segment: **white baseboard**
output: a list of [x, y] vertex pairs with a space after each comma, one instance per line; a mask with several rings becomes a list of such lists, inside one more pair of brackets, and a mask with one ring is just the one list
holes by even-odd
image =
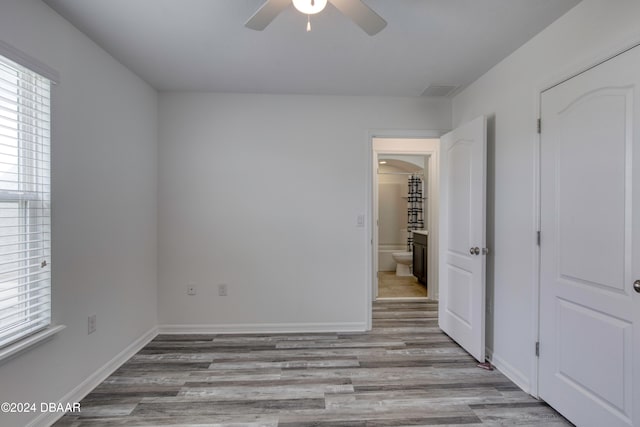
[[[157, 336], [158, 332], [157, 328], [153, 327], [103, 366], [64, 396], [57, 401], [63, 404], [79, 402], [94, 389], [128, 360]], [[43, 412], [26, 426], [29, 427], [49, 427], [65, 414], [61, 412]]]
[[320, 333], [324, 332], [328, 333], [341, 332], [362, 332], [366, 331], [366, 324], [363, 322], [346, 322], [344, 323], [272, 323], [244, 324], [166, 324], [158, 326], [158, 333], [163, 334], [240, 334], [265, 333]]
[[529, 381], [526, 375], [514, 368], [512, 366], [497, 355], [496, 356], [490, 348], [486, 348], [486, 358], [502, 373], [519, 387], [525, 392], [529, 394], [531, 393], [531, 389]]

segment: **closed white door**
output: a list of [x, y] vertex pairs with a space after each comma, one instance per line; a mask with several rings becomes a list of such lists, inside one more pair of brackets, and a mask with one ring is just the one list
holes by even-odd
[[440, 237], [439, 276], [439, 327], [481, 363], [485, 361], [485, 274], [486, 254], [484, 249], [486, 240], [486, 118], [482, 116], [441, 137]]
[[578, 426], [640, 426], [640, 294], [634, 290], [634, 281], [640, 280], [640, 48], [635, 48], [542, 93], [541, 178], [541, 246], [539, 395]]

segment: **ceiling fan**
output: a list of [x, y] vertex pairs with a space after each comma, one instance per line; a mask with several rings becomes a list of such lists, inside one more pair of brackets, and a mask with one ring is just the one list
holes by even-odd
[[[324, 9], [328, 1], [342, 13], [352, 20], [368, 34], [372, 36], [378, 33], [387, 25], [386, 21], [370, 8], [361, 0], [267, 0], [249, 20], [245, 24], [246, 27], [254, 30], [261, 31], [265, 29], [285, 8], [293, 4], [296, 9], [305, 14], [310, 15], [320, 12]], [[307, 31], [311, 30], [309, 20], [307, 26]]]

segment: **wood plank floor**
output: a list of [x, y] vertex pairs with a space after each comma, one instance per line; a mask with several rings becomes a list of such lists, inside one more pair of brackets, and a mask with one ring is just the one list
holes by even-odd
[[374, 304], [374, 329], [369, 333], [337, 334], [203, 335], [160, 335], [100, 385], [81, 402], [82, 413], [64, 416], [55, 426], [177, 426], [282, 427], [312, 426], [325, 427], [443, 426], [457, 425], [478, 426], [559, 426], [571, 425], [547, 405], [530, 397], [497, 371], [486, 371], [476, 367], [476, 362], [437, 328], [437, 304], [433, 302], [385, 302]]

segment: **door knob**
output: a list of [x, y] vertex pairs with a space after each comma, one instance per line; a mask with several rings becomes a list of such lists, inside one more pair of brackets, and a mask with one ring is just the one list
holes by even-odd
[[473, 255], [478, 255], [480, 254], [480, 250], [479, 247], [474, 247], [470, 248], [470, 254]]
[[473, 255], [474, 253], [474, 249], [472, 246], [470, 249], [470, 254]]
[[640, 280], [636, 280], [633, 285], [633, 290], [634, 288], [635, 292], [640, 293]]

